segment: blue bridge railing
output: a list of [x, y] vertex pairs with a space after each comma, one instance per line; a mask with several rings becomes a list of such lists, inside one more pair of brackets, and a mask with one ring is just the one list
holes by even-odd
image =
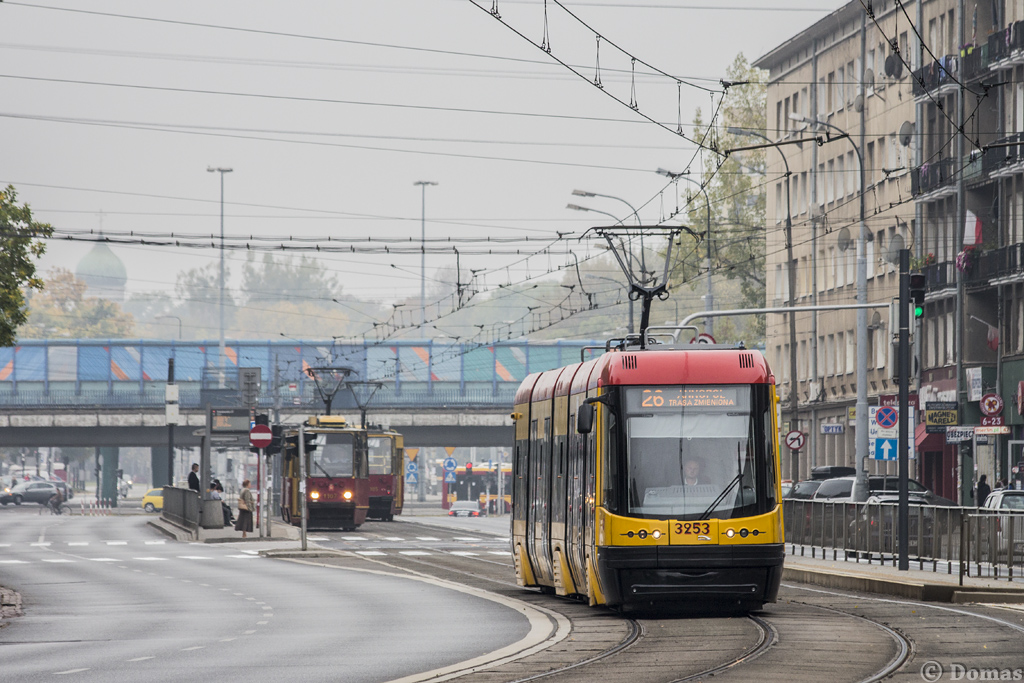
[[[351, 368], [350, 381], [382, 383], [369, 405], [376, 410], [393, 408], [510, 407], [518, 385], [528, 374], [580, 361], [582, 348], [604, 345], [591, 340], [511, 341], [487, 345], [425, 341], [231, 341], [226, 344], [224, 366], [227, 371], [240, 367], [259, 367], [263, 382], [258, 404], [265, 408], [277, 404], [313, 412], [323, 405], [307, 369], [326, 366]], [[0, 408], [54, 407], [157, 408], [164, 404], [169, 359], [174, 358], [175, 383], [179, 385], [179, 404], [186, 409], [199, 407], [204, 372], [221, 366], [218, 341], [116, 340], [25, 340], [14, 347], [0, 348]], [[358, 405], [352, 392], [343, 388], [335, 397], [333, 410], [353, 409]], [[601, 354], [601, 350], [584, 351], [586, 359]]]

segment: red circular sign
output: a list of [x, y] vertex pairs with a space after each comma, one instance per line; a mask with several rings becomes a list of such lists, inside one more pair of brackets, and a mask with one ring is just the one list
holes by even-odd
[[252, 427], [250, 431], [250, 442], [253, 447], [260, 448], [264, 448], [270, 445], [273, 436], [271, 428], [267, 425], [257, 424]]
[[982, 413], [987, 416], [995, 416], [1001, 414], [1003, 407], [1003, 401], [1000, 395], [992, 393], [984, 395], [980, 403], [980, 408]]

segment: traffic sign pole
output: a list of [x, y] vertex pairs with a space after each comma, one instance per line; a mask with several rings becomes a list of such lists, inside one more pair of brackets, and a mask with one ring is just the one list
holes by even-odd
[[909, 571], [909, 548], [908, 544], [909, 522], [909, 464], [908, 449], [909, 379], [910, 361], [909, 338], [909, 306], [910, 302], [909, 279], [909, 250], [901, 249], [899, 253], [900, 272], [899, 287], [900, 300], [899, 313], [899, 385], [898, 460], [899, 488], [897, 529], [898, 539], [898, 571]]

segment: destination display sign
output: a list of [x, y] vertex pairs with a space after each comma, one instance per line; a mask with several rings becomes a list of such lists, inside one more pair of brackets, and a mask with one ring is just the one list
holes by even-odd
[[250, 411], [246, 408], [211, 408], [211, 424], [212, 432], [229, 433], [240, 433], [249, 434], [251, 423]]
[[656, 411], [677, 411], [681, 409], [692, 408], [748, 410], [750, 391], [746, 386], [667, 386], [662, 387], [632, 388], [627, 389], [627, 410], [631, 413], [640, 413]]

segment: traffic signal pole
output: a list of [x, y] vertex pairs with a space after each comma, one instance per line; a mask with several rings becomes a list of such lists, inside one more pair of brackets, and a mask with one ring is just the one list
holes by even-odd
[[298, 493], [301, 498], [300, 514], [301, 516], [301, 551], [307, 551], [307, 507], [306, 480], [307, 474], [305, 440], [305, 430], [303, 425], [300, 425], [297, 444], [299, 455], [300, 477], [298, 489]]
[[908, 492], [909, 472], [909, 431], [908, 427], [909, 405], [910, 349], [910, 275], [909, 270], [910, 250], [902, 249], [899, 253], [900, 278], [899, 283], [899, 332], [898, 359], [899, 409], [898, 432], [898, 473], [899, 477], [898, 492], [897, 530], [898, 546], [898, 570], [909, 571], [909, 548], [908, 544], [909, 524], [909, 496]]

